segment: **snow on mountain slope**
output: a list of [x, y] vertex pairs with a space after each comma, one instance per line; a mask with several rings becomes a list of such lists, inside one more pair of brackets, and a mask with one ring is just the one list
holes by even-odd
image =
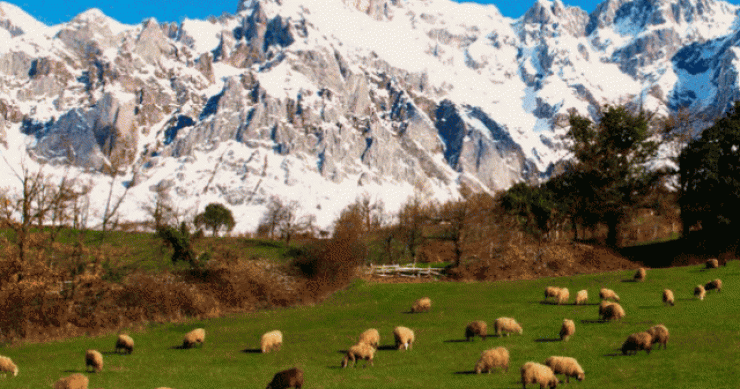
[[[546, 178], [568, 154], [562, 140], [570, 110], [593, 116], [602, 104], [630, 102], [665, 115], [684, 106], [707, 115], [721, 114], [740, 94], [738, 75], [738, 7], [716, 0], [605, 0], [590, 14], [556, 0], [538, 0], [519, 20], [505, 18], [495, 7], [441, 0], [241, 0], [232, 15], [162, 25], [151, 18], [138, 25], [123, 25], [94, 8], [61, 25], [46, 27], [16, 7], [0, 2], [0, 138], [7, 147], [0, 150], [8, 160], [0, 169], [7, 173], [23, 160], [26, 165], [45, 163], [44, 170], [61, 174], [70, 166], [79, 177], [94, 181], [97, 193], [107, 193], [111, 177], [96, 172], [120, 169], [114, 188], [120, 195], [130, 185], [122, 213], [128, 221], [146, 219], [142, 204], [152, 201], [154, 188], [165, 188], [182, 210], [194, 214], [211, 201], [225, 202], [235, 213], [238, 231], [254, 230], [271, 195], [301, 202], [301, 213], [316, 215], [318, 227], [328, 228], [341, 209], [364, 193], [385, 202], [387, 211], [395, 211], [413, 192], [441, 200], [457, 196], [461, 185], [488, 192], [504, 189], [519, 181], [537, 182]], [[99, 219], [105, 195], [92, 198], [91, 212]]]

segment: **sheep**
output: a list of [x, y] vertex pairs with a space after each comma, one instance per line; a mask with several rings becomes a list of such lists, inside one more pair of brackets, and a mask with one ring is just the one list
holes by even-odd
[[557, 296], [557, 304], [560, 305], [568, 302], [569, 296], [569, 290], [566, 288], [561, 288]]
[[636, 355], [639, 350], [645, 350], [649, 354], [651, 350], [652, 344], [652, 336], [647, 332], [632, 333], [623, 344], [621, 350], [624, 355]]
[[103, 356], [99, 351], [90, 349], [86, 351], [85, 359], [86, 363], [86, 370], [92, 368], [94, 372], [101, 372], [103, 368]]
[[468, 324], [465, 330], [465, 336], [467, 341], [474, 340], [475, 336], [480, 336], [484, 341], [487, 335], [487, 326], [486, 322], [480, 320], [476, 320]]
[[568, 319], [564, 319], [563, 322], [561, 329], [559, 334], [562, 341], [568, 341], [571, 335], [572, 336], [575, 332], [575, 325], [573, 321]]
[[280, 351], [283, 341], [283, 336], [281, 331], [277, 330], [273, 330], [262, 335], [261, 338], [261, 352], [266, 353], [276, 349]]
[[712, 258], [714, 259], [709, 259], [707, 260], [705, 265], [706, 267], [706, 269], [712, 269], [717, 268], [719, 267], [719, 263], [718, 259], [716, 259]]
[[602, 288], [600, 291], [599, 295], [601, 300], [613, 300], [619, 302], [620, 300], [619, 296], [612, 290], [606, 288]]
[[431, 300], [427, 297], [423, 297], [415, 301], [411, 309], [411, 313], [425, 312], [429, 311], [431, 308]]
[[545, 288], [544, 296], [545, 294], [545, 300], [550, 297], [557, 297], [559, 293], [560, 289], [559, 287], [549, 286]]
[[375, 348], [368, 344], [364, 343], [358, 343], [358, 344], [351, 346], [346, 355], [341, 364], [342, 368], [347, 367], [349, 361], [351, 360], [353, 364], [352, 366], [354, 367], [356, 363], [357, 359], [363, 359], [367, 361], [365, 365], [366, 368], [368, 361], [371, 366], [373, 366], [373, 361], [375, 350]]
[[668, 330], [663, 324], [659, 324], [654, 326], [646, 331], [652, 336], [652, 344], [658, 343], [663, 345], [663, 348], [666, 349], [668, 340], [670, 335]]
[[635, 274], [634, 276], [634, 280], [638, 282], [641, 282], [645, 280], [646, 276], [646, 270], [643, 268], [639, 268]]
[[393, 334], [395, 340], [395, 344], [398, 349], [404, 348], [404, 350], [410, 350], [415, 339], [414, 332], [410, 328], [399, 326], [394, 328]]
[[378, 330], [374, 328], [370, 328], [362, 333], [358, 339], [358, 343], [364, 343], [369, 345], [377, 349], [379, 344], [380, 336]]
[[88, 389], [89, 380], [84, 374], [76, 373], [69, 376], [62, 378], [55, 382], [53, 389]]
[[672, 306], [676, 305], [675, 304], [674, 295], [672, 291], [666, 288], [663, 292], [662, 301], [663, 299], [664, 304], [669, 304]]
[[716, 290], [717, 292], [721, 292], [722, 286], [722, 282], [719, 278], [709, 282], [704, 286], [705, 291]]
[[703, 300], [706, 294], [706, 291], [703, 285], [697, 285], [694, 290], [694, 296], [698, 298], [699, 300]]
[[619, 304], [615, 303], [611, 303], [604, 308], [603, 313], [602, 320], [608, 321], [613, 320], [620, 320], [626, 316], [625, 312], [623, 308]]
[[134, 340], [129, 336], [125, 334], [119, 334], [116, 343], [115, 348], [115, 352], [118, 353], [119, 351], [124, 352], [131, 354], [134, 348]]
[[13, 373], [14, 378], [18, 373], [18, 368], [9, 357], [1, 356], [0, 357], [0, 373]]
[[602, 319], [603, 319], [604, 313], [607, 306], [613, 304], [613, 302], [602, 300], [599, 305], [599, 311], [598, 309], [599, 318]]
[[497, 348], [486, 350], [482, 352], [480, 358], [476, 364], [474, 369], [476, 374], [484, 372], [490, 373], [495, 367], [502, 367], [508, 373], [509, 361], [509, 351], [503, 347], [497, 347]]
[[282, 389], [293, 388], [300, 389], [304, 382], [304, 378], [302, 369], [293, 367], [293, 368], [281, 371], [275, 374], [271, 382], [267, 385], [266, 389]]
[[571, 377], [575, 378], [579, 381], [583, 381], [585, 378], [585, 372], [579, 364], [576, 359], [570, 357], [556, 356], [550, 356], [545, 361], [545, 365], [551, 368], [555, 374], [564, 374], [566, 378], [566, 383], [569, 383], [569, 378]]
[[588, 298], [588, 294], [587, 290], [581, 290], [577, 292], [575, 302], [578, 305], [582, 305], [587, 303]]
[[204, 342], [205, 338], [205, 330], [202, 328], [197, 328], [187, 333], [184, 337], [183, 341], [182, 348], [189, 348], [193, 347], [197, 344], [199, 344], [201, 348]]
[[556, 388], [559, 381], [550, 367], [534, 362], [526, 362], [520, 369], [523, 388], [526, 389], [526, 385], [530, 383], [535, 384], [539, 384], [541, 389], [546, 387], [551, 388]]
[[494, 324], [495, 332], [497, 336], [502, 336], [502, 332], [505, 332], [507, 336], [512, 332], [516, 332], [522, 335], [523, 330], [519, 323], [517, 323], [515, 319], [511, 318], [504, 317], [500, 317], [495, 320]]

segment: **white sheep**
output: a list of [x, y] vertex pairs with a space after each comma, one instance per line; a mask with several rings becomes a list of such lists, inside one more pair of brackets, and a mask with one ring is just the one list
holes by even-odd
[[280, 350], [283, 342], [283, 335], [281, 331], [277, 330], [273, 330], [262, 335], [260, 345], [261, 343], [261, 352], [265, 353], [269, 352], [273, 350]]
[[716, 290], [717, 292], [721, 292], [722, 286], [722, 282], [719, 278], [709, 282], [704, 286], [705, 291]]
[[415, 340], [415, 336], [413, 330], [403, 326], [399, 326], [394, 328], [393, 334], [395, 340], [395, 344], [398, 349], [404, 348], [404, 350], [408, 350], [412, 348], [412, 345]]
[[362, 333], [359, 337], [358, 343], [365, 343], [377, 349], [380, 341], [380, 336], [378, 330], [374, 328], [370, 328]]
[[76, 373], [69, 376], [62, 378], [55, 382], [53, 389], [88, 389], [89, 380], [84, 374]]
[[1, 356], [0, 357], [0, 373], [12, 373], [14, 377], [17, 376], [18, 372], [18, 368], [9, 357]]
[[482, 352], [480, 358], [476, 364], [474, 369], [476, 374], [484, 372], [490, 373], [495, 367], [502, 367], [508, 373], [509, 361], [510, 357], [507, 349], [503, 347], [497, 347], [497, 348], [486, 350]]
[[578, 305], [582, 305], [587, 303], [588, 298], [588, 294], [587, 290], [581, 290], [577, 292], [575, 302]]
[[600, 291], [599, 295], [601, 300], [613, 300], [619, 302], [620, 300], [619, 296], [613, 291], [613, 290], [605, 288], [601, 288]]
[[706, 291], [703, 285], [697, 285], [694, 290], [694, 296], [698, 298], [699, 300], [703, 300], [706, 294]]
[[706, 262], [706, 269], [712, 269], [717, 268], [719, 267], [719, 263], [718, 259], [708, 259]]
[[351, 346], [347, 352], [345, 358], [343, 359], [341, 364], [342, 368], [347, 367], [349, 361], [352, 360], [352, 366], [354, 367], [356, 363], [357, 359], [366, 360], [365, 367], [368, 363], [373, 367], [373, 361], [375, 350], [375, 348], [368, 344], [364, 343], [358, 343], [358, 344]]
[[115, 350], [116, 353], [123, 352], [130, 354], [133, 352], [134, 346], [134, 340], [129, 336], [125, 334], [119, 334], [116, 341]]
[[526, 389], [526, 385], [531, 383], [534, 384], [539, 384], [541, 389], [546, 387], [549, 388], [556, 388], [559, 381], [551, 368], [545, 365], [534, 362], [526, 362], [520, 369], [523, 388]]
[[90, 349], [86, 351], [85, 359], [86, 365], [86, 370], [92, 368], [94, 372], [101, 372], [103, 368], [103, 356], [99, 351]]
[[623, 354], [628, 355], [634, 355], [640, 350], [645, 350], [649, 354], [651, 350], [652, 344], [652, 336], [647, 332], [632, 333], [623, 344], [621, 350]]
[[485, 321], [477, 320], [470, 323], [466, 326], [465, 333], [466, 340], [469, 341], [474, 340], [475, 336], [480, 336], [484, 341], [487, 335], [487, 325]]
[[570, 357], [558, 356], [551, 356], [546, 359], [545, 364], [552, 369], [555, 374], [564, 374], [566, 378], [566, 383], [568, 383], [570, 377], [576, 378], [579, 382], [585, 380], [585, 372], [575, 358]]
[[652, 344], [658, 343], [660, 345], [662, 344], [664, 349], [666, 349], [668, 340], [670, 335], [668, 330], [663, 324], [659, 324], [654, 326], [646, 331], [652, 336]]
[[557, 298], [558, 295], [561, 288], [553, 286], [547, 286], [545, 290], [544, 295], [546, 301], [549, 297], [553, 297]]
[[266, 389], [282, 389], [293, 388], [300, 389], [304, 382], [304, 375], [302, 369], [293, 367], [293, 368], [281, 371], [275, 374], [271, 382], [267, 385]]
[[431, 302], [430, 298], [426, 297], [422, 297], [414, 302], [414, 303], [411, 310], [412, 313], [425, 312], [429, 311], [431, 308]]
[[561, 288], [557, 296], [557, 304], [560, 305], [568, 302], [569, 296], [569, 290], [566, 288]]
[[563, 323], [559, 334], [562, 341], [568, 341], [571, 335], [572, 336], [575, 332], [575, 325], [573, 321], [568, 319], [563, 319]]
[[204, 328], [197, 328], [187, 333], [184, 337], [183, 341], [182, 348], [189, 348], [194, 347], [197, 343], [201, 348], [204, 341], [206, 334]]
[[663, 292], [662, 299], [664, 303], [665, 304], [669, 304], [673, 307], [675, 305], [675, 301], [673, 292], [669, 289], [665, 289]]
[[606, 321], [615, 320], [620, 320], [626, 316], [625, 312], [623, 308], [617, 303], [609, 303], [603, 310], [603, 314], [602, 319]]
[[639, 268], [635, 274], [634, 276], [634, 280], [640, 282], [644, 281], [646, 277], [646, 270], [643, 268]]
[[515, 319], [506, 317], [499, 317], [494, 322], [495, 334], [500, 337], [504, 332], [507, 336], [511, 333], [516, 332], [522, 335], [523, 331], [521, 326]]

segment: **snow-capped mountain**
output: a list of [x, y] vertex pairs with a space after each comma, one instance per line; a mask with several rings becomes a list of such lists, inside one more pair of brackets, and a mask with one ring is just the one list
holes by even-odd
[[[364, 193], [383, 201], [392, 211], [417, 190], [440, 199], [455, 197], [461, 185], [484, 191], [502, 190], [517, 182], [543, 180], [567, 154], [561, 141], [569, 110], [592, 116], [602, 104], [631, 102], [664, 115], [683, 107], [712, 116], [721, 113], [740, 96], [738, 7], [717, 0], [605, 0], [590, 14], [556, 0], [539, 0], [519, 19], [504, 18], [495, 7], [441, 0], [240, 0], [233, 15], [168, 24], [149, 19], [138, 25], [123, 25], [94, 8], [61, 25], [46, 26], [11, 4], [0, 2], [0, 133], [5, 171], [18, 164], [45, 163], [49, 171], [59, 171], [72, 164], [80, 176], [92, 178], [102, 194], [111, 179], [99, 172], [126, 168], [127, 175], [115, 189], [122, 193], [124, 183], [131, 187], [121, 215], [130, 220], [143, 220], [146, 216], [140, 205], [151, 201], [154, 188], [167, 188], [181, 208], [199, 212], [210, 201], [224, 202], [234, 211], [240, 232], [254, 229], [271, 195], [301, 202], [303, 213], [316, 215], [319, 226], [328, 226], [342, 208]], [[93, 209], [102, 209], [103, 198], [93, 200]]]

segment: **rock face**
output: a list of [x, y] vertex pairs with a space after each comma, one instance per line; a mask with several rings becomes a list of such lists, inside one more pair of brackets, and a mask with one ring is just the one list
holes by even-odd
[[[17, 131], [31, 138], [24, 145], [37, 160], [57, 165], [70, 164], [94, 172], [137, 169], [137, 181], [156, 188], [166, 178], [171, 195], [184, 200], [207, 195], [241, 208], [263, 207], [269, 197], [294, 188], [300, 200], [313, 193], [306, 206], [327, 213], [327, 203], [347, 203], [372, 186], [394, 188], [420, 186], [452, 197], [461, 184], [493, 193], [517, 182], [544, 180], [567, 154], [561, 140], [570, 109], [589, 116], [605, 103], [632, 101], [664, 115], [685, 106], [698, 113], [719, 115], [739, 97], [737, 7], [716, 0], [605, 0], [590, 14], [556, 0], [538, 0], [519, 20], [505, 18], [492, 6], [453, 3], [449, 0], [241, 0], [232, 16], [161, 24], [151, 18], [138, 25], [123, 25], [92, 9], [59, 26], [47, 27], [8, 3], [0, 4], [0, 68], [0, 143], [6, 145]], [[340, 189], [343, 195], [311, 192], [320, 181]], [[212, 174], [196, 167], [198, 158], [214, 162]], [[382, 189], [381, 196], [404, 197], [409, 192]]]

